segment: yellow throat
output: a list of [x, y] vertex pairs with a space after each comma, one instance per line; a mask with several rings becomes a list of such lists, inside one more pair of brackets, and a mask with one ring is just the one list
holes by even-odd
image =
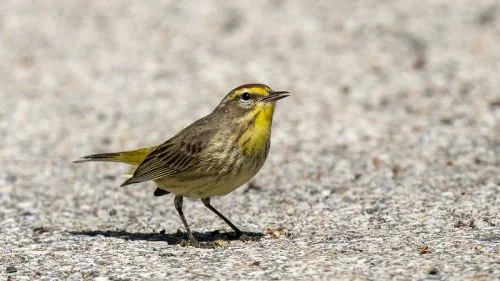
[[245, 116], [240, 124], [244, 125], [246, 123], [248, 127], [239, 140], [238, 143], [243, 154], [250, 157], [254, 155], [267, 147], [270, 137], [275, 104], [271, 103], [257, 104], [255, 109]]

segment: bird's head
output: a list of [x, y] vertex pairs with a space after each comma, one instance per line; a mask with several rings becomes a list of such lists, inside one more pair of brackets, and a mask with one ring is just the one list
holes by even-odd
[[219, 113], [226, 117], [225, 119], [231, 123], [228, 126], [232, 131], [240, 146], [241, 151], [247, 156], [254, 155], [267, 147], [269, 142], [272, 122], [276, 101], [289, 96], [287, 91], [274, 91], [268, 86], [261, 84], [247, 84], [238, 87], [229, 92], [216, 109]]
[[261, 113], [265, 113], [270, 118], [272, 118], [272, 114], [274, 110], [276, 102], [277, 101], [286, 97], [289, 96], [287, 91], [273, 91], [269, 86], [262, 84], [247, 84], [238, 87], [229, 92], [219, 105], [218, 108], [232, 113], [233, 117], [239, 117], [241, 118], [255, 116]]

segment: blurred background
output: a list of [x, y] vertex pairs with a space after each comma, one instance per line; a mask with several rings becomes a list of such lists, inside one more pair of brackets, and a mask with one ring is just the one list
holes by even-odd
[[[295, 95], [278, 109], [276, 142], [325, 157], [320, 146], [329, 149], [341, 146], [382, 149], [381, 153], [398, 153], [395, 148], [407, 145], [415, 149], [411, 155], [427, 164], [440, 152], [443, 164], [449, 160], [443, 150], [454, 146], [471, 147], [477, 142], [498, 143], [497, 115], [483, 115], [498, 106], [500, 55], [499, 5], [497, 1], [432, 1], [425, 3], [410, 1], [317, 1], [310, 3], [277, 0], [227, 3], [223, 1], [210, 1], [203, 4], [172, 1], [151, 1], [144, 3], [133, 1], [5, 1], [1, 8], [0, 91], [2, 98], [2, 159], [41, 164], [59, 159], [65, 162], [90, 151], [129, 148], [161, 142], [197, 118], [210, 112], [227, 92], [240, 84], [255, 82], [268, 84], [275, 89], [291, 91]], [[471, 132], [466, 138], [460, 129], [431, 149], [420, 146], [450, 131], [449, 127], [469, 125]], [[486, 140], [479, 131], [492, 132]], [[3, 170], [3, 177], [16, 173]], [[399, 138], [408, 137], [403, 144]]]
[[[125, 229], [131, 232], [151, 232], [166, 228], [168, 234], [180, 227], [170, 198], [152, 199], [153, 184], [119, 189], [126, 166], [99, 163], [79, 166], [69, 162], [89, 153], [117, 151], [159, 144], [195, 120], [209, 113], [230, 90], [241, 84], [254, 82], [267, 84], [276, 90], [289, 90], [293, 95], [280, 103], [275, 114], [271, 152], [267, 164], [253, 182], [259, 187], [249, 193], [246, 186], [229, 197], [220, 199], [221, 210], [232, 210], [231, 220], [247, 229], [261, 231], [270, 225], [286, 224], [294, 233], [309, 233], [319, 225], [326, 236], [340, 237], [343, 230], [363, 231], [362, 226], [349, 223], [363, 221], [366, 209], [387, 210], [379, 216], [397, 215], [386, 221], [397, 223], [414, 212], [428, 210], [433, 220], [429, 229], [471, 218], [482, 222], [485, 217], [498, 227], [500, 144], [500, 4], [497, 0], [365, 1], [131, 1], [48, 0], [44, 1], [3, 0], [0, 7], [0, 215], [8, 243], [21, 243], [9, 250], [21, 255], [23, 244], [18, 241], [43, 224], [61, 238], [74, 229]], [[198, 203], [189, 203], [192, 227], [203, 232], [221, 227]], [[459, 214], [440, 208], [458, 203]], [[471, 264], [490, 264], [479, 258]], [[460, 194], [470, 196], [462, 203]]]

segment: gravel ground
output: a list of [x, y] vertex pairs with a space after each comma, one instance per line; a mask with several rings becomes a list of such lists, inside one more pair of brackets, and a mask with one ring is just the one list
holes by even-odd
[[[496, 0], [354, 1], [202, 1], [119, 1], [57, 0], [35, 1], [3, 0], [0, 6], [0, 192], [0, 279], [5, 280], [103, 280], [174, 279], [315, 280], [492, 280], [500, 278], [500, 5]], [[265, 166], [251, 183], [224, 197], [211, 202], [248, 234], [245, 241], [231, 239], [228, 227], [198, 201], [185, 201], [185, 213], [196, 236], [212, 249], [200, 249], [182, 245], [185, 235], [171, 196], [153, 197], [154, 184], [146, 183], [120, 188], [127, 165], [105, 163], [71, 164], [77, 157], [94, 152], [118, 151], [161, 143], [191, 122], [210, 112], [230, 89], [248, 82], [263, 82], [278, 90], [289, 90], [293, 96], [281, 102], [275, 115], [272, 150]]]

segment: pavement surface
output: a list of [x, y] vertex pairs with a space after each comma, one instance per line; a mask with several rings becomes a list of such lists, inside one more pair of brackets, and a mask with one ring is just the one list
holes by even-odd
[[[352, 1], [119, 1], [57, 0], [37, 1], [3, 0], [0, 6], [0, 280], [228, 280], [496, 280], [500, 279], [500, 2], [494, 0]], [[245, 239], [233, 239], [229, 228], [198, 201], [185, 201], [184, 210], [193, 230], [208, 249], [186, 246], [184, 228], [174, 208], [172, 196], [153, 197], [154, 184], [146, 183], [120, 188], [127, 165], [108, 163], [72, 164], [72, 160], [90, 153], [124, 150], [159, 144], [193, 121], [209, 113], [232, 87], [251, 82], [265, 83], [277, 90], [289, 90], [293, 95], [280, 103], [274, 118], [271, 154], [261, 172], [248, 184], [225, 197], [213, 199], [211, 203], [248, 234]]]

